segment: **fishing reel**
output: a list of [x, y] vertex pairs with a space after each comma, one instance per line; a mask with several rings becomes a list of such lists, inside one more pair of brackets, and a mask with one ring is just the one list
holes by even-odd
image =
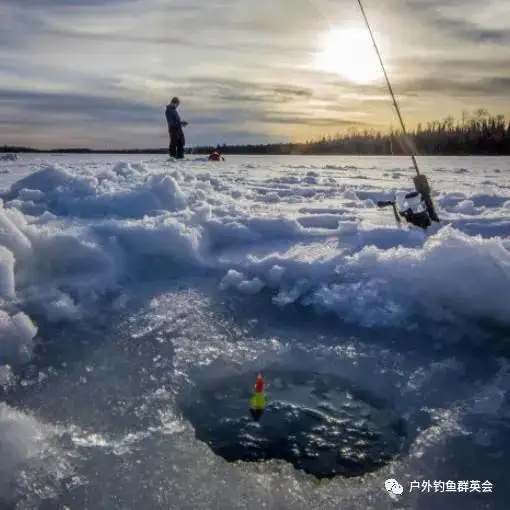
[[422, 174], [418, 174], [413, 180], [415, 185], [416, 191], [405, 194], [404, 200], [397, 210], [397, 200], [377, 201], [377, 207], [382, 208], [392, 206], [396, 221], [400, 224], [402, 216], [408, 223], [425, 230], [430, 227], [433, 221], [439, 222], [430, 194], [430, 188], [426, 176]]
[[397, 200], [379, 201], [377, 203], [377, 207], [382, 208], [392, 206], [397, 223], [401, 223], [401, 216], [409, 223], [420, 228], [426, 229], [431, 226], [432, 223], [430, 217], [427, 212], [425, 205], [421, 196], [417, 191], [405, 194], [405, 199], [400, 209], [397, 208]]

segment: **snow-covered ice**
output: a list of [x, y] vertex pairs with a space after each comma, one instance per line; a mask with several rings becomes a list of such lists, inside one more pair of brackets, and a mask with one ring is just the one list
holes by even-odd
[[[0, 248], [0, 380], [0, 450], [8, 452], [0, 470], [0, 501], [17, 501], [20, 509], [46, 504], [76, 508], [387, 508], [393, 502], [384, 491], [384, 481], [390, 474], [404, 484], [412, 480], [492, 480], [494, 494], [403, 494], [399, 508], [452, 508], [461, 498], [465, 508], [506, 508], [510, 497], [502, 475], [510, 454], [508, 429], [510, 376], [506, 362], [510, 314], [510, 158], [420, 158], [421, 170], [428, 175], [441, 222], [426, 232], [395, 223], [391, 210], [376, 208], [375, 203], [411, 190], [412, 169], [407, 158], [348, 157], [228, 157], [224, 164], [212, 164], [196, 156], [175, 164], [162, 156], [48, 156], [24, 154], [14, 161], [1, 161]], [[278, 460], [261, 465], [225, 462], [194, 436], [192, 425], [182, 416], [177, 400], [191, 387], [207, 385], [207, 381], [273, 365], [341, 374], [370, 393], [388, 398], [409, 426], [408, 450], [383, 468], [359, 478], [339, 478], [317, 485], [313, 478]]]

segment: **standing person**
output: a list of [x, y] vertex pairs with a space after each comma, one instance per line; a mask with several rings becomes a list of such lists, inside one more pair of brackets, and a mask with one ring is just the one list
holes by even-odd
[[189, 124], [185, 121], [181, 121], [177, 108], [180, 105], [180, 101], [178, 97], [173, 97], [170, 103], [166, 107], [165, 115], [167, 121], [170, 140], [169, 149], [169, 156], [178, 159], [184, 158], [185, 137], [182, 128]]

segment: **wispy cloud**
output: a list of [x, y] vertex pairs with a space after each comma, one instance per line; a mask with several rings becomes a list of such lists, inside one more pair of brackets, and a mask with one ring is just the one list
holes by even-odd
[[[165, 104], [174, 94], [182, 98], [181, 113], [190, 123], [186, 133], [191, 144], [282, 139], [305, 139], [354, 126], [387, 126], [395, 120], [384, 83], [354, 83], [340, 73], [345, 55], [361, 55], [359, 47], [340, 48], [330, 56], [340, 71], [337, 75], [312, 68], [315, 53], [320, 49], [320, 36], [333, 27], [364, 27], [355, 0], [195, 0], [87, 0], [4, 0], [0, 4], [0, 142], [46, 146], [93, 146], [98, 147], [165, 146], [167, 134], [163, 112]], [[429, 120], [481, 106], [509, 115], [510, 69], [510, 8], [507, 0], [487, 0], [481, 12], [478, 0], [382, 0], [364, 3], [409, 123]]]
[[35, 119], [39, 116], [51, 115], [58, 112], [71, 116], [77, 122], [81, 122], [87, 118], [94, 118], [101, 122], [106, 121], [137, 123], [145, 123], [152, 120], [158, 109], [154, 106], [138, 102], [93, 95], [88, 95], [76, 93], [51, 93], [29, 92], [5, 89], [0, 89], [0, 100], [3, 105], [13, 106], [20, 111], [24, 111]]

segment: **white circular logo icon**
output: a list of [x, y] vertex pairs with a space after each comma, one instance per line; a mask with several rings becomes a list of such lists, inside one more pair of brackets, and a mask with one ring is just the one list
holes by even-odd
[[399, 484], [397, 480], [393, 479], [387, 479], [384, 484], [387, 491], [395, 495], [401, 495], [403, 492], [403, 485]]

